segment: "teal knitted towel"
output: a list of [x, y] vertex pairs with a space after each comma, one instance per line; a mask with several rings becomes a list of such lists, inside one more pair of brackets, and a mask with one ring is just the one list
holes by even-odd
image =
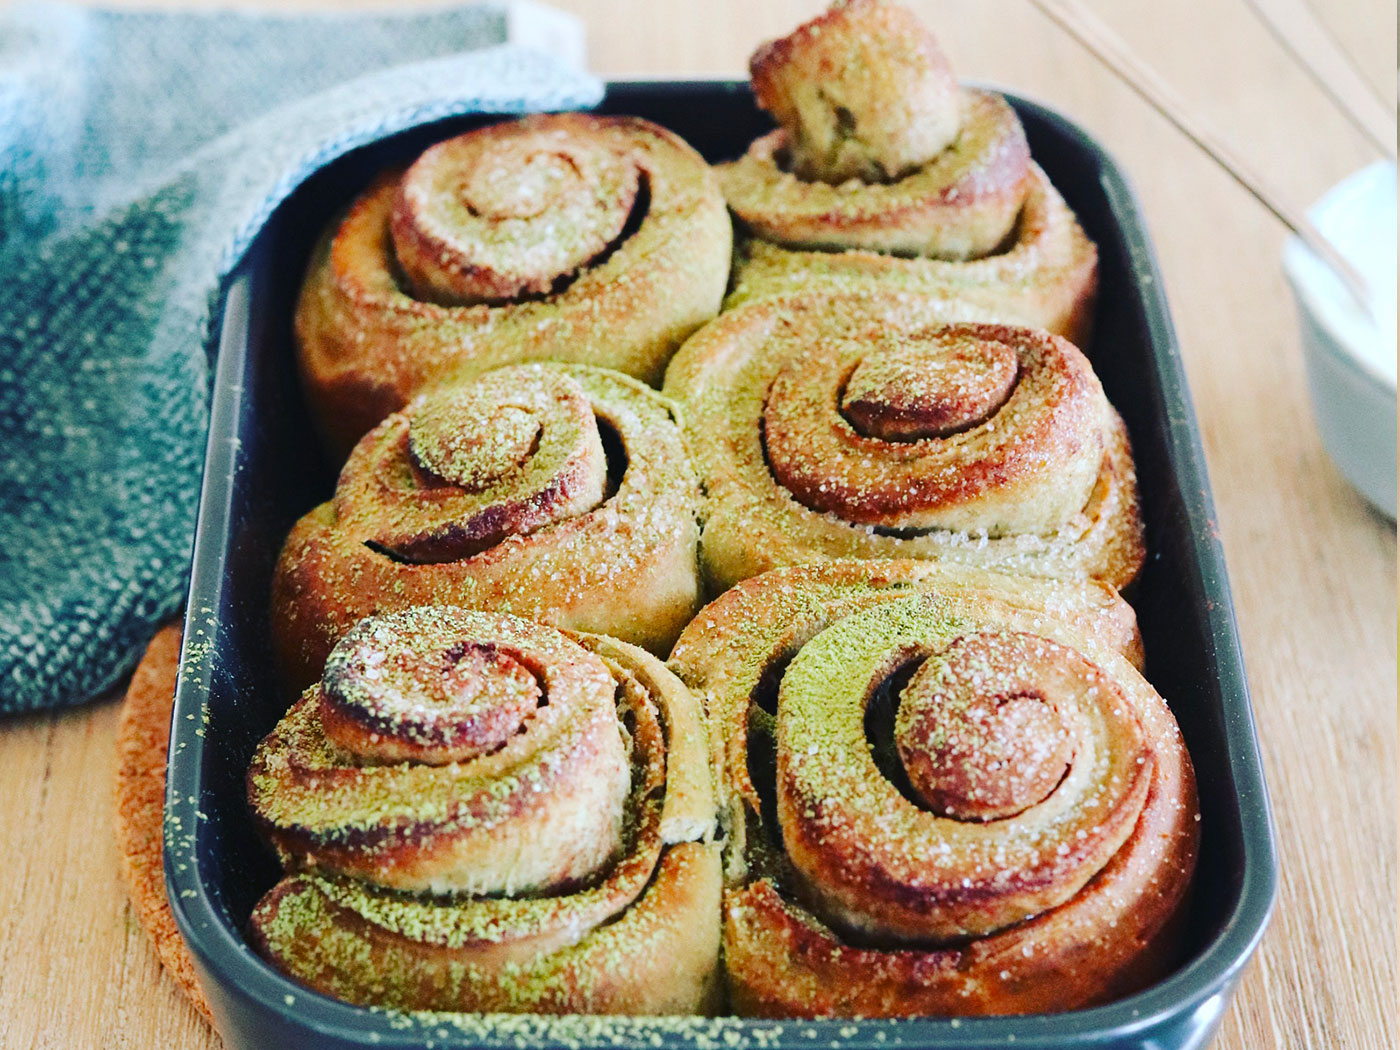
[[358, 145], [417, 124], [467, 112], [511, 113], [592, 105], [601, 96], [598, 82], [539, 52], [509, 46], [459, 53], [506, 39], [507, 5], [489, 4], [396, 17], [119, 14], [44, 4], [0, 9], [0, 713], [80, 703], [110, 687], [131, 668], [151, 633], [184, 599], [207, 421], [211, 331], [224, 280], [276, 205], [317, 168]]

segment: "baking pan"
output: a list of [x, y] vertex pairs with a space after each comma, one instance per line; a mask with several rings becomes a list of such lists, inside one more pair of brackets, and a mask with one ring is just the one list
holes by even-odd
[[[1111, 158], [1077, 127], [1041, 106], [1013, 97], [1035, 156], [1075, 210], [1100, 250], [1101, 282], [1091, 357], [1110, 398], [1125, 417], [1135, 446], [1150, 553], [1134, 596], [1148, 657], [1146, 673], [1174, 710], [1200, 778], [1203, 847], [1190, 908], [1188, 950], [1176, 973], [1146, 991], [1108, 1005], [1060, 1014], [1006, 1018], [777, 1022], [724, 1018], [556, 1018], [468, 1015], [412, 1016], [351, 1006], [318, 995], [283, 977], [249, 950], [243, 931], [254, 902], [279, 878], [278, 864], [257, 836], [245, 802], [244, 774], [254, 746], [282, 715], [290, 699], [275, 686], [270, 668], [267, 610], [270, 579], [281, 540], [297, 518], [332, 492], [336, 466], [319, 453], [297, 385], [291, 339], [292, 305], [313, 242], [322, 227], [380, 168], [413, 156], [428, 144], [494, 118], [457, 119], [384, 140], [348, 155], [308, 181], [273, 215], [231, 282], [222, 309], [222, 334], [170, 752], [165, 861], [170, 899], [226, 1044], [231, 1048], [464, 1047], [837, 1047], [1197, 1048], [1209, 1040], [1268, 919], [1275, 893], [1276, 865], [1270, 818], [1229, 590], [1196, 421], [1155, 260], [1132, 192]], [[743, 82], [623, 82], [610, 86], [602, 110], [644, 116], [676, 130], [712, 161], [733, 157], [769, 125]]]

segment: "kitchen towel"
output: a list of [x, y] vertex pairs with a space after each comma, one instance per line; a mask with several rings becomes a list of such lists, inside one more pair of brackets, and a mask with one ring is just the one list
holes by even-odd
[[[186, 586], [208, 416], [211, 343], [223, 283], [275, 206], [321, 165], [366, 142], [421, 123], [470, 112], [506, 114], [593, 105], [602, 87], [557, 53], [581, 54], [581, 32], [574, 20], [531, 4], [508, 3], [388, 15], [131, 14], [46, 4], [23, 4], [0, 10], [0, 714], [78, 703], [101, 694], [130, 670], [156, 626], [179, 608]], [[522, 38], [549, 48], [491, 45]]]

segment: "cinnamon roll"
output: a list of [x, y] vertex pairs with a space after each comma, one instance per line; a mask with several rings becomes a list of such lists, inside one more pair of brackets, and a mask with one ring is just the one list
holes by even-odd
[[389, 417], [360, 441], [341, 471], [334, 498], [303, 517], [292, 530], [279, 557], [272, 589], [272, 635], [287, 681], [299, 689], [317, 678], [335, 641], [364, 616], [424, 604], [450, 604], [503, 611], [564, 627], [610, 634], [663, 655], [698, 606], [697, 532], [698, 490], [669, 401], [634, 379], [610, 371], [576, 365], [541, 363], [509, 366], [419, 395], [406, 409]]
[[892, 1016], [1050, 1012], [1088, 1006], [1138, 990], [1169, 972], [1178, 959], [1181, 918], [1198, 850], [1198, 810], [1192, 767], [1170, 710], [1129, 660], [1137, 645], [1131, 610], [1108, 587], [1000, 576], [973, 569], [878, 561], [795, 567], [747, 580], [705, 608], [678, 641], [670, 664], [706, 702], [715, 739], [727, 836], [724, 901], [724, 951], [733, 1007], [740, 1014], [770, 1016]]
[[1088, 338], [1097, 268], [1096, 251], [1045, 174], [1033, 163], [1020, 121], [1006, 100], [992, 92], [961, 88], [935, 39], [906, 8], [879, 0], [849, 0], [756, 52], [749, 64], [756, 98], [779, 122], [781, 128], [755, 141], [742, 158], [717, 168], [728, 203], [751, 237], [738, 250], [731, 303], [823, 285], [861, 286], [873, 280], [911, 290], [954, 294], [1008, 322], [1046, 328], [1082, 344]]
[[479, 129], [432, 147], [405, 171], [386, 172], [329, 228], [313, 256], [295, 314], [299, 363], [314, 416], [333, 447], [345, 448], [428, 383], [518, 361], [550, 359], [612, 367], [652, 383], [659, 380], [669, 356], [686, 336], [718, 311], [730, 266], [731, 226], [713, 175], [703, 159], [673, 133], [638, 118], [561, 114], [533, 116]]
[[367, 619], [346, 635], [331, 654], [321, 684], [310, 688], [257, 749], [247, 777], [253, 812], [289, 872], [254, 908], [249, 927], [255, 948], [286, 973], [320, 992], [355, 1003], [402, 1009], [563, 1013], [681, 1013], [713, 1010], [717, 988], [720, 859], [703, 713], [689, 691], [658, 660], [622, 642], [586, 635], [574, 637], [515, 617], [438, 607]]
[[918, 557], [1049, 577], [1101, 579], [1120, 587], [1133, 580], [1145, 556], [1128, 434], [1083, 355], [1069, 341], [1041, 330], [946, 320], [968, 310], [959, 302], [873, 289], [863, 293], [820, 293], [754, 302], [725, 313], [688, 341], [669, 368], [665, 390], [682, 405], [691, 452], [706, 492], [700, 555], [713, 591], [778, 566], [845, 557]]

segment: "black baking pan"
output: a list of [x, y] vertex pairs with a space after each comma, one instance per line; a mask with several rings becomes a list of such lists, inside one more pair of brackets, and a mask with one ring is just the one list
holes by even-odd
[[[270, 580], [279, 545], [295, 519], [332, 492], [336, 468], [318, 450], [297, 383], [291, 336], [292, 305], [313, 241], [326, 222], [383, 167], [410, 157], [432, 142], [493, 118], [458, 119], [397, 136], [352, 153], [310, 179], [273, 216], [231, 282], [223, 305], [221, 342], [170, 752], [165, 859], [169, 896], [222, 1035], [229, 1048], [466, 1047], [829, 1047], [1197, 1048], [1208, 1042], [1271, 913], [1277, 879], [1272, 829], [1229, 590], [1196, 421], [1155, 260], [1134, 195], [1111, 158], [1076, 126], [1039, 105], [1013, 98], [1038, 161], [1074, 208], [1100, 251], [1101, 281], [1091, 359], [1133, 435], [1150, 553], [1134, 596], [1148, 656], [1147, 676], [1172, 705], [1195, 765], [1201, 794], [1202, 850], [1189, 915], [1189, 948], [1174, 974], [1143, 992], [1109, 1005], [1059, 1014], [1004, 1018], [775, 1022], [729, 1018], [597, 1019], [466, 1015], [414, 1016], [350, 1006], [316, 994], [282, 976], [250, 951], [243, 932], [253, 904], [279, 877], [278, 864], [256, 834], [245, 800], [244, 774], [255, 744], [282, 716], [288, 699], [272, 682], [267, 611]], [[623, 82], [610, 86], [603, 110], [645, 116], [678, 131], [712, 161], [733, 157], [769, 125], [742, 82]]]

